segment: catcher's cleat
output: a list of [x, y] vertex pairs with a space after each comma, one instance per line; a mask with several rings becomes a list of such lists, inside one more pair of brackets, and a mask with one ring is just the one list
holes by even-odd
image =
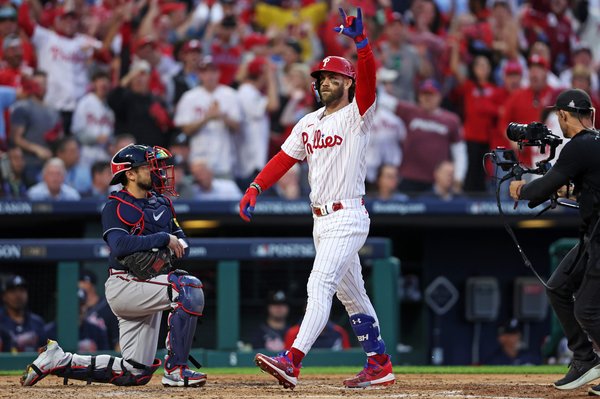
[[207, 380], [206, 374], [191, 370], [186, 366], [177, 366], [170, 370], [165, 367], [164, 375], [162, 381], [163, 386], [168, 387], [201, 387], [205, 385]]
[[586, 362], [575, 360], [571, 361], [568, 371], [564, 377], [554, 382], [554, 387], [560, 390], [571, 390], [582, 386], [595, 379], [600, 378], [600, 359], [596, 356], [593, 360]]
[[368, 358], [364, 368], [354, 377], [344, 380], [343, 384], [347, 388], [364, 388], [376, 386], [385, 386], [393, 384], [395, 381], [395, 377], [393, 373], [391, 360], [388, 354], [387, 362], [383, 365], [381, 365], [376, 361], [370, 357]]
[[65, 357], [65, 353], [56, 341], [48, 339], [46, 346], [40, 348], [38, 357], [32, 363], [28, 365], [21, 377], [20, 382], [22, 386], [32, 386], [59, 367], [61, 360]]
[[291, 353], [289, 352], [283, 352], [279, 355], [274, 357], [270, 357], [260, 353], [255, 356], [255, 363], [261, 370], [275, 377], [284, 388], [293, 390], [297, 384], [301, 366], [295, 367], [291, 357]]

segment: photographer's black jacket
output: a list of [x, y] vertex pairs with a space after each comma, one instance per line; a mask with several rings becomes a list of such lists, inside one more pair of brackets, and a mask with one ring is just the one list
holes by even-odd
[[561, 187], [572, 181], [575, 185], [574, 192], [578, 199], [580, 207], [580, 213], [586, 228], [590, 227], [590, 222], [595, 221], [600, 207], [600, 133], [588, 130], [584, 130], [573, 137], [563, 148], [554, 166], [544, 176], [525, 185], [521, 189], [520, 198], [534, 202], [542, 202], [546, 200]]

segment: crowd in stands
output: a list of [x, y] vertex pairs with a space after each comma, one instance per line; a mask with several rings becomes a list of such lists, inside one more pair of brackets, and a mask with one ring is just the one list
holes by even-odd
[[[546, 109], [563, 87], [583, 88], [598, 104], [600, 44], [596, 37], [600, 27], [600, 5], [597, 0], [238, 0], [21, 0], [1, 4], [0, 10], [0, 198], [75, 200], [81, 198], [104, 198], [110, 191], [110, 159], [117, 150], [130, 143], [165, 146], [174, 153], [181, 199], [238, 200], [248, 184], [280, 146], [299, 119], [319, 106], [311, 88], [310, 70], [325, 56], [334, 55], [356, 60], [355, 47], [331, 30], [339, 23], [338, 6], [350, 10], [360, 4], [378, 64], [378, 91], [376, 120], [368, 150], [367, 189], [374, 199], [404, 199], [414, 195], [448, 199], [493, 193], [492, 167], [483, 168], [482, 156], [497, 146], [516, 148], [505, 136], [507, 123], [541, 121], [556, 128], [556, 118]], [[306, 165], [300, 165], [270, 195], [292, 200], [307, 197]], [[530, 165], [543, 156], [529, 149], [520, 153], [520, 161]]]

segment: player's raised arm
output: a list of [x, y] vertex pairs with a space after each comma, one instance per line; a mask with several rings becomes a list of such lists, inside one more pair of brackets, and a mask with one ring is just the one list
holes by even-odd
[[376, 96], [376, 69], [374, 56], [366, 35], [362, 19], [362, 12], [361, 8], [357, 8], [357, 16], [347, 16], [344, 10], [340, 8], [340, 14], [344, 23], [338, 27], [334, 28], [335, 31], [353, 39], [356, 45], [358, 57], [357, 64], [356, 93], [356, 100], [361, 117], [373, 104]]

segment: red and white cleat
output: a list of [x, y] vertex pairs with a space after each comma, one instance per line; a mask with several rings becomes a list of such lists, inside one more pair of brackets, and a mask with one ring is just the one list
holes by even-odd
[[260, 353], [255, 356], [255, 363], [261, 370], [275, 377], [284, 388], [294, 389], [297, 384], [301, 366], [299, 367], [294, 366], [290, 352], [284, 352], [279, 355], [274, 357], [270, 357]]
[[388, 354], [388, 359], [384, 365], [381, 365], [370, 357], [368, 359], [363, 370], [361, 371], [354, 377], [344, 380], [344, 386], [347, 388], [364, 388], [378, 386], [385, 386], [393, 384], [395, 381], [395, 377], [393, 373], [391, 360]]

